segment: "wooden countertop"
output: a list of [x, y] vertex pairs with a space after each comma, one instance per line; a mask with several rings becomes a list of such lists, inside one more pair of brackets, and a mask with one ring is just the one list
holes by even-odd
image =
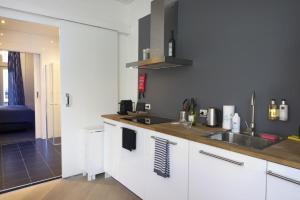
[[102, 115], [102, 117], [108, 119], [128, 124], [147, 129], [178, 137], [192, 141], [201, 143], [221, 148], [250, 156], [269, 161], [283, 165], [295, 168], [300, 170], [300, 142], [293, 141], [289, 140], [285, 140], [262, 150], [257, 150], [237, 145], [227, 143], [220, 141], [210, 139], [204, 136], [210, 135], [209, 134], [214, 132], [223, 131], [223, 129], [219, 128], [210, 128], [202, 125], [198, 125], [191, 128], [187, 128], [181, 125], [177, 124], [165, 123], [152, 125], [148, 125], [137, 123], [122, 119], [122, 118], [130, 116], [123, 116], [115, 114], [109, 115]]

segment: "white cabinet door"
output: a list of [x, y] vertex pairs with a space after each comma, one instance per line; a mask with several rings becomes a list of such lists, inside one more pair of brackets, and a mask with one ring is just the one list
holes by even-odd
[[[152, 131], [145, 130], [145, 145], [146, 149], [145, 166], [146, 171], [145, 175], [146, 189], [146, 195], [145, 200], [187, 200], [188, 194], [188, 141], [184, 139], [179, 138], [167, 135]], [[151, 136], [163, 138], [175, 143], [177, 144], [175, 145], [170, 144], [170, 178], [165, 178], [158, 176], [154, 171], [154, 158], [155, 140]]]
[[143, 130], [135, 126], [131, 126], [126, 124], [120, 124], [121, 130], [121, 132], [123, 127], [126, 128], [136, 131], [136, 149], [131, 151], [128, 150], [124, 148], [121, 148], [120, 154], [119, 171], [119, 175], [117, 180], [127, 187], [130, 190], [140, 197], [144, 199], [144, 192], [147, 187], [147, 182], [146, 184], [144, 174], [145, 174], [144, 163], [144, 142], [145, 142]]
[[288, 167], [273, 163], [269, 162], [268, 161], [267, 180], [267, 200], [299, 200], [300, 198], [300, 170]]
[[266, 176], [266, 161], [258, 159], [210, 146], [193, 142], [190, 142], [189, 169], [189, 199], [192, 200], [256, 200], [265, 200]]
[[121, 148], [121, 130], [119, 125], [120, 124], [116, 122], [111, 120], [106, 120], [105, 118], [104, 123], [104, 171], [115, 178], [116, 179], [118, 179], [119, 171], [120, 154]]

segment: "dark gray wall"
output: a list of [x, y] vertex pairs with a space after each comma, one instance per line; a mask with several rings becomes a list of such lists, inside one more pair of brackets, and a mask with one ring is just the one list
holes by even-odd
[[[177, 47], [178, 57], [189, 58], [194, 61], [193, 66], [173, 69], [165, 69], [153, 71], [147, 70], [148, 82], [145, 101], [152, 104], [152, 110], [154, 114], [171, 118], [177, 118], [183, 99], [187, 97], [197, 97], [199, 108], [211, 106], [221, 108], [225, 104], [231, 104], [235, 105], [243, 120], [250, 120], [250, 99], [252, 90], [256, 91], [257, 106], [256, 111], [257, 127], [258, 131], [270, 132], [281, 135], [289, 135], [296, 132], [300, 123], [300, 11], [300, 1], [296, 0], [225, 0], [179, 0], [179, 25]], [[267, 120], [267, 108], [271, 98], [276, 98], [278, 104], [281, 98], [286, 98], [290, 107], [289, 122], [272, 122]], [[145, 47], [149, 47], [149, 36], [147, 32], [149, 28], [149, 18], [144, 18], [140, 23], [140, 50]]]

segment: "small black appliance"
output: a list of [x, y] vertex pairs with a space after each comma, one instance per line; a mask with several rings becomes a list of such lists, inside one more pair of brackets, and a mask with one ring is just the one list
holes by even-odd
[[121, 100], [119, 104], [119, 109], [118, 114], [123, 115], [127, 115], [128, 113], [126, 112], [130, 111], [128, 112], [133, 112], [133, 102], [130, 100]]

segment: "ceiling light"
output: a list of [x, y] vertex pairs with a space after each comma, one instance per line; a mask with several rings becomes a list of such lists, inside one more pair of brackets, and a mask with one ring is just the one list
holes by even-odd
[[4, 33], [0, 33], [1, 38], [3, 35], [4, 37]]
[[52, 44], [54, 44], [54, 41], [52, 40], [49, 42]]
[[5, 24], [7, 22], [5, 20], [1, 20], [1, 24]]

